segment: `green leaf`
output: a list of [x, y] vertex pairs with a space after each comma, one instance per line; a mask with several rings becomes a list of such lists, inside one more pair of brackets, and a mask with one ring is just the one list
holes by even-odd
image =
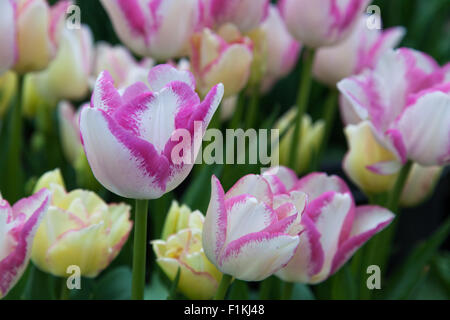
[[450, 231], [450, 218], [448, 218], [435, 233], [425, 242], [415, 248], [402, 266], [395, 271], [387, 289], [386, 297], [389, 299], [406, 299], [415, 288], [426, 266], [437, 252], [442, 243], [445, 241]]
[[57, 283], [56, 278], [51, 275], [39, 270], [35, 265], [31, 265], [30, 274], [24, 294], [25, 299], [36, 300], [51, 300], [57, 298], [59, 294], [59, 287], [56, 286]]
[[114, 269], [103, 276], [98, 280], [95, 286], [94, 291], [94, 298], [104, 300], [127, 300], [131, 298], [131, 290], [132, 274], [130, 268], [125, 266], [121, 266]]

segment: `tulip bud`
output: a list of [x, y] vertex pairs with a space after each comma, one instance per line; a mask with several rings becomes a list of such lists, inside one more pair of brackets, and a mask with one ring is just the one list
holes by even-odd
[[202, 233], [204, 218], [202, 214], [198, 211], [191, 212], [189, 208], [184, 205], [180, 207], [175, 200], [170, 209], [165, 222], [161, 240], [152, 241], [153, 249], [157, 258], [157, 263], [169, 278], [173, 281], [180, 268], [180, 276], [177, 288], [187, 297], [191, 299], [211, 299], [217, 290], [219, 282], [221, 278], [221, 274], [206, 257], [202, 247]]
[[191, 44], [191, 60], [193, 71], [199, 86], [199, 91], [203, 96], [214, 85], [220, 82], [224, 84], [225, 89], [224, 98], [229, 97], [238, 93], [246, 86], [250, 75], [250, 70], [253, 57], [251, 40], [246, 37], [242, 37], [238, 30], [232, 25], [228, 24], [221, 27], [217, 34], [213, 33], [210, 29], [204, 29], [202, 33], [196, 34], [192, 37]]
[[113, 26], [119, 38], [125, 44], [133, 51], [139, 55], [152, 57], [157, 60], [166, 60], [182, 56], [187, 48], [189, 38], [200, 25], [201, 21], [201, 0], [185, 0], [181, 1], [177, 0], [151, 1], [147, 0], [143, 1], [133, 0], [102, 0], [101, 2], [112, 20]]
[[37, 71], [45, 69], [56, 54], [58, 49], [60, 34], [64, 27], [64, 20], [67, 9], [71, 3], [70, 1], [61, 1], [50, 8], [45, 0], [17, 0], [17, 14], [15, 20], [17, 57], [13, 69], [22, 74], [28, 72]]
[[59, 169], [43, 174], [38, 181], [35, 190], [43, 186], [47, 187], [52, 193], [50, 206], [42, 224], [37, 231], [33, 245], [31, 259], [38, 268], [55, 276], [66, 277], [68, 267], [74, 265], [79, 267], [82, 276], [89, 277], [96, 277], [102, 270], [106, 268], [117, 255], [128, 238], [132, 225], [130, 218], [130, 206], [123, 204], [116, 204], [108, 205], [93, 192], [79, 189], [67, 193]]
[[294, 254], [299, 242], [300, 220], [306, 201], [305, 194], [295, 192], [275, 198], [269, 183], [264, 176], [248, 175], [240, 179], [225, 195], [219, 180], [213, 175], [211, 197], [205, 221], [203, 232], [203, 247], [208, 258], [219, 270], [236, 278], [247, 281], [260, 281], [275, 273], [288, 263]]
[[26, 269], [30, 257], [32, 245], [35, 237], [36, 231], [47, 211], [50, 200], [50, 194], [48, 190], [43, 189], [32, 196], [21, 200], [11, 207], [9, 203], [0, 196], [0, 298], [4, 297], [8, 292], [18, 281]]
[[291, 140], [293, 139], [294, 129], [294, 125], [291, 124], [295, 120], [296, 114], [296, 109], [292, 108], [279, 119], [273, 128], [279, 129], [281, 135], [286, 130], [288, 130], [279, 142], [279, 152], [272, 152], [276, 155], [279, 154], [279, 163], [284, 165], [288, 164], [291, 152], [297, 152], [296, 159], [299, 159], [294, 168], [296, 172], [300, 173], [306, 171], [309, 167], [314, 156], [319, 150], [323, 137], [325, 125], [321, 119], [314, 123], [309, 115], [304, 115], [302, 121], [301, 131], [296, 139], [299, 143], [298, 144], [299, 148], [295, 150], [291, 150]]
[[1, 46], [0, 55], [0, 76], [14, 65], [17, 60], [18, 56], [16, 38], [17, 27], [15, 21], [17, 13], [17, 4], [12, 0], [5, 0], [0, 2], [0, 48]]
[[355, 26], [348, 38], [334, 46], [321, 48], [316, 52], [313, 69], [314, 75], [318, 80], [330, 86], [335, 86], [337, 82], [354, 74], [358, 74], [366, 69], [373, 69], [380, 58], [384, 53], [398, 45], [405, 33], [405, 29], [401, 27], [392, 28], [382, 31], [378, 29], [370, 29], [367, 25], [367, 16], [363, 15]]
[[62, 147], [64, 155], [69, 163], [74, 164], [80, 156], [80, 154], [84, 155], [83, 147], [81, 143], [79, 125], [79, 114], [81, 109], [76, 112], [73, 107], [69, 102], [65, 101], [61, 101], [58, 105], [58, 114], [60, 134]]
[[282, 0], [279, 4], [280, 11], [292, 35], [306, 46], [312, 48], [334, 45], [345, 39], [351, 31], [355, 24], [367, 5], [370, 3], [370, 0], [345, 0], [341, 1], [331, 0]]

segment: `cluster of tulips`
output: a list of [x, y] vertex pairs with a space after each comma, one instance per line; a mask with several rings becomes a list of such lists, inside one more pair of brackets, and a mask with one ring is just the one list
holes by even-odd
[[[96, 278], [117, 257], [133, 229], [132, 299], [144, 298], [147, 251], [148, 202], [173, 191], [190, 175], [195, 163], [174, 160], [173, 153], [179, 141], [178, 130], [186, 130], [192, 135], [187, 148], [197, 155], [196, 140], [202, 139], [208, 126], [223, 129], [228, 122], [234, 127], [258, 128], [259, 97], [269, 92], [279, 80], [291, 73], [302, 55], [300, 85], [296, 105], [271, 125], [280, 130], [279, 164], [260, 173], [243, 175], [226, 191], [228, 175], [210, 174], [194, 192], [207, 195], [211, 189], [206, 215], [174, 200], [166, 217], [160, 239], [150, 241], [159, 266], [183, 296], [193, 299], [224, 299], [233, 280], [261, 281], [274, 275], [285, 283], [285, 298], [290, 298], [293, 283], [318, 284], [332, 276], [372, 237], [386, 228], [371, 248], [380, 260], [365, 262], [382, 265], [388, 259], [395, 219], [400, 207], [415, 206], [431, 194], [445, 166], [450, 163], [450, 65], [441, 66], [429, 55], [409, 48], [395, 49], [406, 32], [401, 26], [389, 29], [369, 28], [366, 10], [371, 0], [280, 0], [276, 5], [267, 0], [100, 0], [122, 45], [113, 46], [105, 42], [96, 42], [88, 25], [68, 29], [65, 18], [72, 1], [60, 1], [50, 7], [45, 0], [0, 0], [0, 127], [9, 138], [0, 140], [1, 159], [0, 234], [0, 297], [4, 297], [22, 277], [30, 260], [38, 269], [64, 279], [70, 266], [78, 266], [83, 277]], [[337, 176], [315, 171], [328, 143], [338, 104], [349, 149], [342, 163], [346, 175], [370, 198], [370, 205], [357, 205], [346, 182]], [[38, 179], [25, 180], [23, 161], [26, 152], [23, 126], [25, 119], [37, 123], [29, 148], [45, 152], [49, 170]], [[312, 77], [329, 87], [329, 99], [322, 119], [314, 122], [307, 113]], [[79, 189], [67, 191], [58, 163], [52, 156], [59, 141], [66, 161], [74, 170]], [[134, 210], [126, 203], [107, 204], [104, 200], [113, 195], [136, 200]], [[52, 113], [56, 106], [59, 131], [53, 132]], [[202, 164], [197, 171], [210, 172]]]

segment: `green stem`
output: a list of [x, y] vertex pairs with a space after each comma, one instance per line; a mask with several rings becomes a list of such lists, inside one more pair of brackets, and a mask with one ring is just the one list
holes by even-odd
[[12, 203], [16, 202], [22, 196], [23, 178], [23, 171], [21, 167], [21, 155], [23, 139], [22, 136], [22, 100], [23, 76], [18, 76], [18, 82], [16, 104], [12, 107], [9, 127], [9, 139], [7, 164], [6, 177], [6, 184], [7, 188], [3, 190], [7, 199]]
[[327, 148], [335, 120], [337, 108], [337, 104], [338, 92], [336, 88], [332, 88], [329, 93], [324, 107], [322, 120], [323, 119], [325, 123], [325, 128], [323, 137], [318, 152], [315, 163], [313, 167], [314, 170], [318, 170], [321, 160], [323, 153]]
[[63, 277], [62, 282], [60, 294], [60, 300], [69, 300], [70, 298], [70, 292], [67, 286], [67, 279]]
[[135, 223], [133, 257], [132, 284], [132, 300], [142, 300], [144, 296], [145, 281], [146, 261], [147, 235], [148, 200], [136, 200], [135, 215]]
[[232, 280], [232, 276], [225, 274], [223, 274], [222, 278], [215, 296], [214, 299], [215, 300], [224, 300], [228, 289], [230, 285]]
[[230, 128], [233, 129], [238, 129], [241, 124], [244, 111], [245, 97], [245, 93], [243, 92], [242, 91], [239, 95], [234, 113], [230, 123]]
[[259, 96], [259, 88], [260, 87], [256, 86], [252, 89], [252, 94], [248, 114], [246, 118], [246, 128], [248, 129], [253, 127], [257, 121], [258, 117]]
[[400, 172], [393, 188], [388, 199], [387, 208], [393, 212], [397, 211], [398, 209], [399, 200], [400, 198], [406, 182], [413, 165], [413, 161], [408, 161], [403, 167]]
[[297, 100], [297, 107], [296, 122], [293, 137], [291, 141], [289, 160], [289, 167], [294, 169], [295, 164], [298, 159], [296, 159], [297, 152], [296, 151], [299, 147], [297, 139], [301, 132], [302, 120], [303, 116], [307, 109], [310, 93], [312, 81], [311, 72], [312, 74], [312, 67], [314, 59], [314, 50], [308, 48], [304, 50], [305, 60], [302, 69]]
[[290, 282], [284, 282], [283, 290], [281, 298], [283, 300], [291, 300], [294, 286], [294, 283]]

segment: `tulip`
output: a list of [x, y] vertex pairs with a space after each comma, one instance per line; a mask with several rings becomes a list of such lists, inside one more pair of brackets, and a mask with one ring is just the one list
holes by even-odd
[[208, 299], [212, 298], [217, 289], [221, 274], [206, 257], [202, 247], [202, 232], [204, 220], [204, 216], [198, 211], [191, 212], [189, 208], [184, 205], [180, 207], [176, 201], [174, 201], [166, 218], [161, 240], [152, 241], [153, 249], [157, 258], [157, 263], [163, 270], [168, 277], [173, 281], [176, 276], [178, 269], [180, 269], [180, 276], [177, 288], [189, 299]]
[[[294, 168], [296, 172], [304, 172], [309, 168], [314, 155], [317, 153], [322, 142], [324, 131], [324, 123], [321, 119], [314, 123], [313, 124], [311, 117], [307, 114], [303, 116], [302, 121], [301, 131], [296, 139], [297, 143], [294, 152], [296, 152], [296, 160]], [[280, 118], [274, 126], [274, 128], [279, 130], [281, 135], [285, 133], [283, 137], [281, 137], [280, 141], [274, 141], [273, 144], [276, 148], [280, 148], [278, 152], [272, 152], [272, 154], [279, 156], [279, 163], [283, 165], [287, 165], [289, 161], [291, 152], [293, 152], [291, 145], [294, 134], [294, 129], [291, 123], [295, 120], [296, 114], [295, 108], [292, 108]]]
[[198, 84], [200, 93], [203, 95], [214, 85], [219, 82], [224, 83], [226, 98], [237, 94], [245, 87], [248, 81], [253, 57], [252, 50], [252, 44], [249, 38], [241, 36], [238, 30], [232, 25], [225, 25], [219, 29], [217, 34], [205, 28], [202, 33], [196, 34], [192, 37], [191, 44], [191, 58], [192, 68]]
[[15, 29], [15, 46], [15, 61], [13, 69], [21, 74], [28, 72], [42, 70], [46, 68], [50, 62], [55, 56], [58, 50], [60, 34], [64, 28], [64, 22], [66, 11], [72, 2], [68, 1], [60, 1], [54, 6], [50, 8], [45, 0], [17, 0], [13, 2], [17, 9], [14, 22], [6, 26]]
[[[92, 34], [88, 26], [82, 25], [81, 29], [70, 29], [64, 28], [61, 34], [60, 45], [57, 55], [46, 70], [36, 73], [32, 73], [27, 75], [30, 79], [30, 85], [36, 87], [35, 92], [40, 96], [40, 100], [44, 101], [48, 104], [53, 105], [63, 99], [76, 100], [84, 98], [89, 91], [89, 78], [91, 73], [93, 60], [93, 39]], [[37, 108], [30, 106], [24, 106], [25, 109], [31, 110]], [[33, 103], [33, 99], [30, 99], [30, 103]], [[29, 88], [28, 90], [34, 90]]]
[[142, 1], [132, 0], [102, 0], [101, 2], [112, 20], [113, 26], [121, 41], [138, 55], [151, 57], [157, 60], [166, 60], [182, 56], [185, 52], [190, 37], [197, 29], [201, 23], [201, 0], [167, 0], [163, 1], [147, 0]]
[[300, 42], [310, 48], [316, 48], [326, 46], [334, 45], [344, 40], [349, 34], [357, 22], [358, 18], [365, 8], [370, 2], [370, 0], [346, 0], [342, 1], [330, 0], [317, 0], [313, 1], [307, 0], [280, 0], [279, 5], [280, 11], [291, 34]]
[[241, 32], [248, 32], [257, 27], [268, 15], [269, 0], [207, 0], [207, 7], [212, 20], [213, 25], [218, 27], [227, 23], [231, 23], [237, 26]]
[[32, 245], [37, 229], [45, 215], [50, 201], [50, 194], [48, 190], [43, 189], [32, 196], [18, 201], [12, 208], [9, 203], [0, 196], [0, 298], [4, 297], [20, 278], [24, 272], [28, 264], [31, 253]]
[[314, 77], [323, 83], [333, 87], [341, 80], [352, 75], [360, 73], [366, 69], [373, 69], [380, 58], [383, 54], [398, 45], [405, 33], [405, 29], [401, 27], [390, 28], [383, 31], [378, 29], [370, 29], [367, 25], [367, 16], [363, 15], [360, 19], [347, 39], [334, 46], [320, 48], [316, 53], [313, 69]]
[[102, 42], [97, 45], [96, 50], [93, 74], [94, 78], [92, 82], [92, 87], [95, 83], [95, 79], [102, 71], [107, 70], [111, 75], [117, 88], [125, 88], [138, 81], [146, 82], [149, 69], [154, 66], [154, 61], [150, 58], [145, 58], [138, 62], [128, 50], [124, 47], [119, 45], [113, 46], [105, 42]]
[[285, 281], [315, 284], [323, 281], [339, 270], [361, 246], [374, 235], [386, 227], [395, 216], [386, 209], [376, 206], [360, 206], [356, 207], [352, 196], [346, 183], [337, 176], [328, 176], [323, 173], [312, 173], [298, 180], [293, 171], [283, 167], [275, 167], [263, 174], [270, 183], [272, 191], [279, 196], [289, 192], [302, 192], [306, 194], [308, 200], [301, 218], [302, 230], [299, 234], [300, 241], [293, 257], [284, 268], [278, 271], [276, 275]]
[[0, 76], [5, 72], [13, 67], [18, 57], [16, 38], [16, 29], [17, 27], [15, 23], [16, 19], [17, 12], [17, 5], [15, 1], [12, 0], [0, 1], [0, 47], [2, 48], [0, 52]]
[[[178, 186], [188, 175], [195, 161], [185, 161], [185, 153], [192, 153], [194, 160], [198, 150], [196, 142], [203, 137], [207, 127], [223, 96], [223, 85], [219, 84], [212, 88], [202, 103], [195, 91], [195, 80], [189, 71], [179, 71], [169, 65], [160, 65], [150, 70], [148, 80], [150, 88], [140, 81], [129, 87], [120, 95], [113, 84], [113, 80], [107, 71], [101, 73], [96, 82], [91, 101], [91, 107], [84, 107], [81, 112], [80, 121], [80, 128], [83, 146], [88, 160], [96, 179], [107, 189], [123, 197], [139, 199], [151, 199], [158, 198]], [[183, 149], [183, 159], [178, 159], [176, 152], [180, 135], [187, 131], [190, 135], [192, 144], [187, 143], [188, 150]]]
[[263, 92], [267, 92], [277, 80], [289, 74], [297, 63], [301, 48], [301, 45], [290, 35], [277, 7], [270, 6], [268, 18], [261, 24], [261, 28], [266, 35], [267, 47], [267, 67], [266, 72], [263, 78], [262, 89]]
[[352, 121], [358, 123], [364, 120], [369, 120], [372, 134], [380, 144], [394, 155], [394, 159], [377, 162], [369, 167], [374, 173], [386, 175], [398, 172], [401, 166], [409, 159], [423, 166], [443, 166], [450, 163], [450, 82], [445, 82], [444, 72], [431, 57], [415, 50], [402, 48], [395, 51], [388, 52], [382, 57], [373, 71], [369, 71], [357, 76], [347, 78], [338, 83], [338, 87], [343, 95], [343, 102], [341, 106]]
[[82, 276], [94, 278], [114, 260], [127, 240], [133, 223], [129, 220], [130, 212], [130, 207], [124, 203], [108, 205], [93, 192], [79, 189], [67, 193], [59, 169], [44, 174], [39, 180], [35, 188], [47, 187], [51, 192], [51, 203], [43, 222], [37, 230], [32, 249], [31, 259], [38, 268], [59, 277], [68, 277], [67, 268], [74, 265], [79, 267]]
[[212, 180], [211, 200], [208, 208], [203, 230], [203, 247], [209, 260], [223, 273], [245, 281], [260, 281], [275, 273], [288, 263], [292, 257], [299, 243], [300, 217], [305, 205], [305, 197], [303, 193], [296, 192], [278, 197], [274, 197], [268, 181], [262, 176], [254, 175], [247, 175], [239, 180], [226, 194], [217, 178], [213, 175]]

